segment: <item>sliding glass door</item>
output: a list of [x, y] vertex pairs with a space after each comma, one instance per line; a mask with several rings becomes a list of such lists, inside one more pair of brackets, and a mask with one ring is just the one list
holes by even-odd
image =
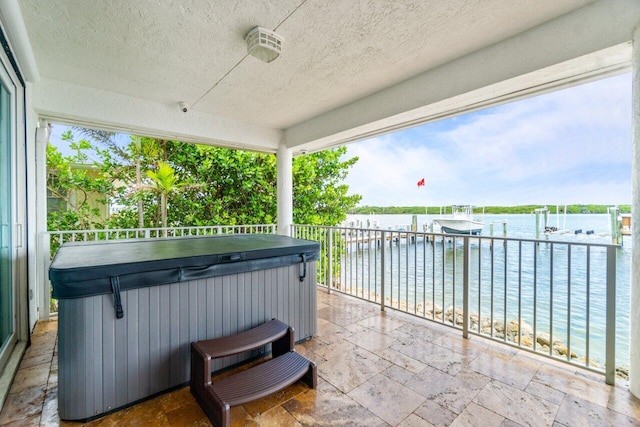
[[15, 198], [14, 193], [15, 155], [15, 105], [15, 87], [5, 70], [0, 64], [0, 372], [16, 340], [15, 303], [16, 282], [15, 284], [14, 257], [15, 238], [12, 233], [15, 221], [14, 214]]

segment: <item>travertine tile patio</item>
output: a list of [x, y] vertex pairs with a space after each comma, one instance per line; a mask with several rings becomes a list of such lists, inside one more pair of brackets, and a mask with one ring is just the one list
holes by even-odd
[[[480, 338], [463, 339], [460, 331], [392, 311], [382, 312], [374, 305], [341, 295], [318, 290], [318, 333], [313, 339], [296, 346], [298, 351], [318, 364], [319, 387], [313, 391], [300, 382], [277, 394], [233, 409], [233, 426], [298, 426], [303, 425], [404, 426], [599, 426], [640, 425], [640, 401], [629, 394], [624, 380], [618, 380], [615, 387], [605, 385], [603, 377]], [[48, 426], [81, 424], [61, 421], [57, 415], [57, 356], [56, 351], [57, 321], [38, 323], [0, 417], [0, 426]], [[90, 426], [135, 425], [165, 425], [170, 426], [209, 425], [208, 420], [189, 392], [188, 386], [92, 421]]]

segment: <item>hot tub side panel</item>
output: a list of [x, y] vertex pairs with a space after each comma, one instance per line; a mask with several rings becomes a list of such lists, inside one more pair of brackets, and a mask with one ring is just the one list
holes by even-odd
[[[190, 375], [190, 360], [189, 347], [191, 342], [224, 336], [254, 327], [272, 318], [276, 318], [294, 327], [297, 342], [310, 337], [316, 333], [316, 277], [315, 262], [308, 262], [306, 279], [300, 281], [300, 264], [283, 267], [130, 290], [121, 293], [125, 317], [116, 320], [112, 295], [100, 295], [83, 298], [59, 300], [59, 415], [62, 420], [83, 420], [92, 418], [188, 382]], [[216, 360], [214, 364], [215, 372], [270, 350], [266, 348], [261, 350]]]

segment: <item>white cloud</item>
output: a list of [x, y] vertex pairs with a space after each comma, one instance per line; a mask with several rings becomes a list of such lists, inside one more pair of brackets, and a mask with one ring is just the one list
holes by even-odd
[[[627, 74], [505, 105], [442, 122], [396, 133], [353, 144], [348, 147], [348, 155], [358, 155], [360, 159], [347, 180], [352, 192], [363, 195], [362, 205], [444, 205], [454, 203], [471, 203], [481, 205], [543, 203], [629, 203], [631, 198], [631, 78]], [[418, 188], [416, 182], [424, 176], [427, 186]]]

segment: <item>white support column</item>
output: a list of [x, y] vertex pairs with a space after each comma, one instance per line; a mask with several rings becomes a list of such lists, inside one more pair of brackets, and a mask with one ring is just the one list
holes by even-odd
[[38, 120], [35, 138], [34, 150], [35, 180], [33, 184], [35, 199], [30, 207], [34, 212], [34, 232], [36, 236], [35, 251], [31, 255], [32, 257], [35, 253], [36, 265], [35, 277], [36, 283], [35, 287], [38, 306], [38, 318], [45, 321], [50, 319], [50, 283], [48, 277], [48, 271], [50, 263], [50, 237], [45, 233], [47, 229], [47, 185], [46, 152], [50, 134], [50, 124], [45, 121]]
[[630, 317], [630, 370], [629, 381], [630, 390], [636, 397], [640, 397], [640, 27], [634, 31], [632, 58], [632, 237], [631, 286]]
[[292, 167], [292, 150], [288, 148], [284, 142], [280, 142], [277, 152], [277, 224], [278, 234], [287, 236], [291, 235], [291, 226], [293, 222], [293, 190]]

